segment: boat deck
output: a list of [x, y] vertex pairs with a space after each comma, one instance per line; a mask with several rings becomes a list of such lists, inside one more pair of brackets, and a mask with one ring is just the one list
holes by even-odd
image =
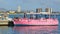
[[0, 25], [8, 25], [8, 20], [0, 20]]

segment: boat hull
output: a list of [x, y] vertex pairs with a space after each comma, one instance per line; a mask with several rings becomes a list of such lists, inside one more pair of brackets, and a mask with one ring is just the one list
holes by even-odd
[[34, 25], [22, 24], [14, 24], [14, 26], [58, 26], [58, 24], [52, 25]]
[[58, 25], [59, 21], [58, 23], [58, 19], [54, 19], [48, 18], [50, 19], [46, 19], [40, 18], [42, 19], [16, 19], [12, 22], [14, 22], [14, 25], [24, 25], [22, 26], [29, 25]]

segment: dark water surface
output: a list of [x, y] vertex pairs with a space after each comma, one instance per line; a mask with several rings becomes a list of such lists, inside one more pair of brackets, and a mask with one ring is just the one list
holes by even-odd
[[12, 27], [4, 26], [0, 26], [0, 34], [60, 34], [60, 27], [58, 26], [16, 26]]

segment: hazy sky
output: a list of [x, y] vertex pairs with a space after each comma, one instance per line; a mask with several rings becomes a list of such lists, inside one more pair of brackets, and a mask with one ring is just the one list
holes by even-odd
[[12, 10], [10, 9], [15, 10], [16, 10], [18, 6], [19, 5], [20, 5], [22, 10], [35, 10], [37, 8], [42, 8], [43, 10], [48, 7], [53, 8], [54, 11], [60, 11], [60, 0], [0, 0], [0, 8], [4, 8], [8, 10]]

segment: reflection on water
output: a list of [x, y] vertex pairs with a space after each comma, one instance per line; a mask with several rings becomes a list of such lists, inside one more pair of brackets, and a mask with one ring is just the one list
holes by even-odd
[[58, 28], [58, 26], [16, 26], [12, 27], [4, 26], [0, 26], [0, 34], [60, 34]]

